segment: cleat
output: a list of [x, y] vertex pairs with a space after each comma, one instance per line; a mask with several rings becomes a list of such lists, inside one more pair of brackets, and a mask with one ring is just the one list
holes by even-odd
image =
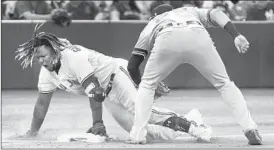
[[258, 130], [254, 129], [250, 130], [247, 130], [245, 133], [245, 135], [249, 142], [247, 143], [250, 145], [262, 145], [262, 138], [259, 133]]
[[187, 120], [194, 122], [196, 122], [198, 126], [199, 125], [204, 124], [202, 118], [202, 116], [199, 110], [197, 109], [193, 109], [189, 111], [189, 113], [184, 116]]
[[174, 130], [174, 131], [178, 131], [185, 132], [198, 139], [197, 140], [197, 141], [206, 142], [210, 142], [212, 135], [212, 129], [211, 127], [204, 124], [203, 122], [201, 113], [197, 110], [199, 109], [193, 109], [185, 116], [181, 116], [179, 117], [175, 116], [171, 117], [164, 122], [163, 125], [164, 126], [168, 127]]
[[191, 125], [189, 130], [189, 134], [197, 138], [197, 141], [202, 142], [210, 142], [212, 135], [212, 128], [209, 126], [204, 124], [201, 113], [200, 112], [198, 109], [192, 109], [186, 116], [185, 114], [185, 118], [191, 122]]
[[210, 143], [209, 142], [211, 141], [212, 135], [212, 129], [211, 127], [204, 124], [197, 126], [196, 126], [192, 124], [189, 130], [189, 134], [192, 136], [197, 138], [197, 141], [202, 142]]

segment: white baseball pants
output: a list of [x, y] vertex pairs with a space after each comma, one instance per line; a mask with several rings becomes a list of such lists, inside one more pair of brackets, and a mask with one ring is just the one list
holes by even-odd
[[[119, 69], [117, 69], [116, 74], [114, 78], [111, 91], [104, 102], [104, 105], [112, 115], [119, 125], [129, 133], [134, 123], [134, 114], [135, 102], [137, 90], [134, 86], [133, 82], [130, 77], [126, 69], [127, 67], [128, 61], [121, 59], [117, 59], [117, 61], [120, 65]], [[149, 121], [147, 133], [147, 140], [171, 140], [185, 133], [180, 132], [176, 132], [170, 128], [162, 126], [165, 120], [176, 115], [175, 112], [164, 108], [153, 107], [152, 112], [149, 118]]]
[[156, 38], [153, 49], [145, 67], [144, 73], [137, 94], [135, 113], [134, 131], [131, 131], [130, 136], [136, 140], [142, 140], [146, 133], [147, 122], [151, 113], [151, 108], [156, 87], [160, 81], [164, 80], [171, 72], [181, 64], [186, 63], [190, 64], [196, 68], [220, 93], [224, 101], [227, 103], [232, 114], [235, 119], [241, 126], [245, 130], [258, 128], [256, 124], [253, 120], [247, 107], [246, 102], [240, 90], [230, 79], [226, 71], [226, 69], [217, 51], [209, 34], [205, 28], [201, 27], [173, 27], [172, 31], [163, 33]]

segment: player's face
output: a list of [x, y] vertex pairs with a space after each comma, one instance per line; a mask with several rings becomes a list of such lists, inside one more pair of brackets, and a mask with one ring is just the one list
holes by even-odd
[[37, 47], [36, 59], [37, 59], [40, 64], [44, 66], [44, 67], [50, 71], [54, 71], [54, 64], [52, 63], [53, 61], [52, 62], [53, 58], [53, 50], [51, 49], [52, 48], [44, 45], [42, 46]]

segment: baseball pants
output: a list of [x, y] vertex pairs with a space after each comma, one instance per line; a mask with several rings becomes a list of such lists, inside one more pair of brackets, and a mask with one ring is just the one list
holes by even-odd
[[[135, 105], [134, 107], [136, 96], [137, 90], [134, 85], [126, 69], [128, 61], [121, 59], [116, 60], [121, 64], [118, 70], [116, 71], [112, 86], [112, 89], [104, 102], [104, 105], [107, 109], [112, 115], [113, 117], [122, 128], [128, 132], [130, 132], [134, 122], [134, 113]], [[147, 140], [171, 140], [184, 134], [183, 132], [177, 132], [167, 127], [162, 126], [165, 121], [170, 117], [178, 115], [173, 111], [163, 108], [153, 107], [152, 112], [150, 116], [148, 128], [147, 133]]]
[[144, 73], [137, 93], [136, 108], [136, 113], [134, 128], [136, 130], [131, 132], [132, 136], [141, 138], [146, 132], [146, 121], [149, 120], [151, 105], [153, 101], [153, 96], [158, 83], [167, 77], [175, 68], [184, 63], [190, 64], [196, 68], [220, 93], [223, 99], [228, 105], [233, 116], [239, 125], [245, 130], [258, 128], [256, 124], [253, 120], [247, 107], [246, 102], [240, 90], [230, 79], [226, 71], [226, 69], [219, 55], [207, 30], [203, 27], [189, 27], [173, 27], [172, 31], [161, 33], [156, 39], [149, 58], [145, 67]]

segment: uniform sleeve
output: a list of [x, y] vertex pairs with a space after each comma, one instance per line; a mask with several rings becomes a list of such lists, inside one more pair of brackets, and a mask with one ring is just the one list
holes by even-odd
[[54, 85], [51, 80], [51, 76], [49, 71], [45, 68], [42, 66], [40, 71], [38, 83], [38, 89], [40, 93], [49, 93], [54, 92], [57, 88], [58, 87]]
[[213, 27], [220, 27], [225, 28], [223, 27], [227, 24], [226, 23], [230, 21], [229, 17], [223, 12], [219, 9], [214, 8], [212, 9], [201, 9], [197, 8], [197, 12], [199, 17], [201, 21], [204, 25], [206, 28]]
[[219, 27], [219, 25], [213, 22], [212, 22], [211, 18], [210, 13], [213, 9], [199, 8], [195, 8], [194, 10], [197, 14], [201, 22], [206, 28], [215, 27]]
[[143, 56], [145, 58], [147, 56], [148, 52], [151, 48], [150, 41], [150, 35], [147, 30], [146, 27], [141, 33], [135, 46], [134, 45], [134, 49], [132, 53], [132, 54], [137, 55]]

